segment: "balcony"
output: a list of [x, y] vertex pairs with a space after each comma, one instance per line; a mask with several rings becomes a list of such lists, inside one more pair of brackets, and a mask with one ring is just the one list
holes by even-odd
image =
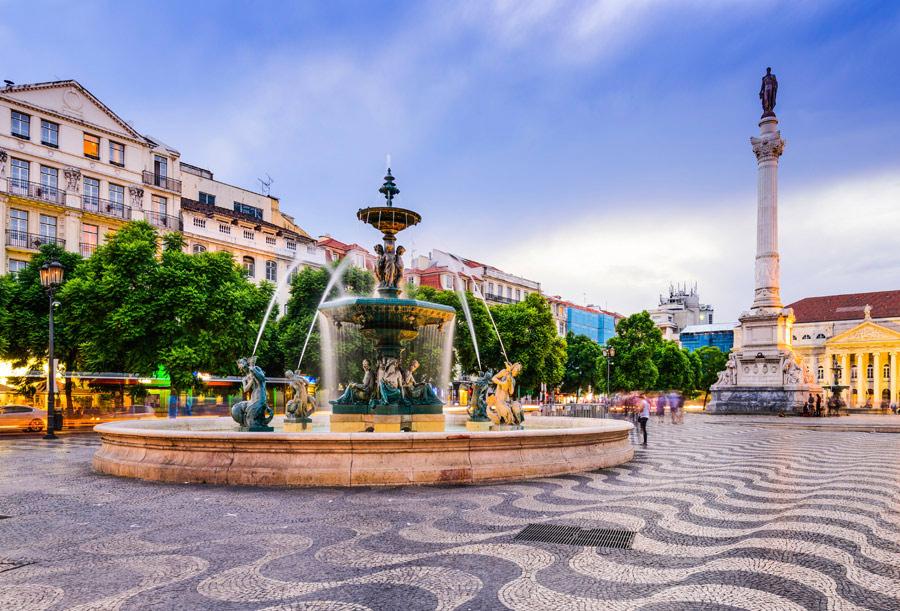
[[28, 233], [12, 229], [6, 229], [6, 245], [12, 247], [34, 250], [38, 250], [42, 245], [49, 244], [54, 244], [64, 248], [65, 240], [52, 236], [48, 236]]
[[166, 229], [172, 231], [182, 231], [182, 223], [180, 217], [149, 211], [145, 211], [146, 220], [151, 224], [159, 228]]
[[11, 178], [8, 182], [9, 186], [8, 190], [9, 194], [22, 197], [54, 204], [61, 205], [65, 205], [65, 191], [56, 187]]
[[80, 255], [84, 258], [87, 258], [93, 255], [97, 247], [97, 244], [89, 243], [80, 243], [79, 248]]
[[180, 194], [182, 191], [182, 185], [181, 181], [170, 178], [145, 170], [143, 173], [143, 184], [150, 185]]
[[498, 303], [509, 304], [518, 303], [515, 299], [507, 297], [500, 295], [489, 293], [485, 293], [484, 296], [487, 301], [492, 301]]
[[132, 214], [132, 208], [121, 203], [86, 195], [82, 195], [82, 208], [84, 211], [120, 219], [127, 221], [131, 220]]

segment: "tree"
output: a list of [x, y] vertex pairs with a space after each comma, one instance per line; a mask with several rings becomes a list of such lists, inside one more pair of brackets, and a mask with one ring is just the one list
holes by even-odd
[[[518, 384], [524, 395], [538, 391], [542, 382], [553, 388], [562, 381], [565, 372], [566, 356], [566, 343], [557, 333], [556, 324], [549, 306], [545, 299], [538, 293], [531, 293], [522, 301], [512, 304], [491, 307], [491, 311], [503, 340], [510, 362], [518, 362], [522, 364], [522, 370], [518, 378]], [[482, 355], [482, 360], [496, 370], [503, 366], [503, 357], [498, 348]]]
[[[614, 348], [615, 352], [610, 368], [611, 372], [610, 391], [648, 390], [656, 387], [659, 372], [654, 361], [654, 356], [663, 343], [662, 333], [655, 325], [647, 312], [643, 311], [621, 320], [616, 327], [616, 335], [607, 341], [607, 347]], [[605, 356], [601, 362], [602, 369], [607, 368], [607, 360]]]
[[700, 382], [702, 378], [702, 362], [699, 356], [694, 352], [684, 349], [683, 349], [689, 358], [690, 360], [692, 376], [690, 386], [684, 389], [686, 393], [689, 393], [692, 397], [695, 396], [697, 391], [700, 386]]
[[567, 357], [562, 387], [564, 392], [575, 393], [576, 397], [580, 396], [581, 391], [589, 387], [596, 388], [600, 387], [602, 348], [598, 343], [584, 335], [577, 335], [569, 331], [566, 337], [566, 345]]
[[219, 252], [185, 253], [182, 234], [172, 233], [164, 237], [165, 244], [156, 277], [155, 310], [167, 314], [158, 321], [157, 330], [161, 340], [158, 362], [167, 369], [173, 390], [177, 392], [200, 387], [201, 382], [195, 374], [202, 371], [220, 375], [233, 374], [236, 370], [237, 358], [251, 353], [265, 310], [275, 288], [267, 281], [258, 286], [251, 282], [229, 253]]
[[[0, 293], [6, 293], [6, 303], [0, 318], [0, 356], [13, 361], [16, 366], [23, 366], [46, 360], [48, 356], [49, 340], [49, 303], [47, 291], [41, 286], [39, 270], [43, 264], [56, 259], [64, 266], [64, 287], [76, 273], [83, 260], [78, 254], [68, 252], [53, 243], [41, 247], [28, 264], [13, 277], [7, 276], [0, 287]], [[80, 351], [74, 328], [69, 320], [69, 312], [58, 291], [55, 299], [63, 304], [54, 313], [54, 324], [55, 356], [67, 371], [75, 371], [80, 363]], [[66, 377], [64, 388], [67, 409], [72, 409], [72, 380]], [[4, 305], [1, 301], [5, 298], [0, 295], [0, 306]]]
[[698, 349], [692, 354], [696, 355], [701, 363], [701, 374], [697, 386], [698, 390], [704, 391], [704, 400], [703, 404], [705, 408], [710, 388], [717, 380], [719, 372], [725, 369], [728, 356], [717, 347], [713, 346], [704, 346]]
[[[317, 377], [321, 376], [321, 339], [318, 327], [313, 325], [317, 310], [329, 281], [330, 275], [329, 270], [313, 268], [304, 268], [298, 272], [292, 281], [285, 315], [278, 322], [278, 346], [283, 357], [283, 365], [285, 369], [296, 369], [309, 331], [313, 327], [301, 367], [304, 373]], [[375, 280], [373, 275], [365, 269], [351, 267], [346, 270], [339, 286], [333, 288], [328, 299], [336, 298], [343, 291], [358, 295], [371, 295], [374, 287]], [[353, 342], [360, 341], [358, 337]]]
[[[421, 286], [407, 289], [410, 298], [453, 307], [456, 311], [454, 344], [455, 358], [463, 373], [479, 371], [479, 365], [465, 313], [457, 292], [446, 290], [439, 290], [432, 287]], [[477, 343], [481, 355], [489, 354], [493, 351], [498, 350], [496, 336], [489, 318], [487, 308], [482, 301], [469, 292], [465, 292], [466, 301], [471, 315]], [[487, 366], [482, 363], [481, 369]]]
[[694, 374], [688, 354], [673, 341], [664, 341], [654, 352], [654, 362], [658, 372], [658, 376], [655, 387], [659, 390], [679, 390], [689, 392], [693, 387]]

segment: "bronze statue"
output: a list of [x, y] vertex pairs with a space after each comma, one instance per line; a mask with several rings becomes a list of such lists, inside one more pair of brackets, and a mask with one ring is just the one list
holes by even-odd
[[776, 103], [776, 99], [778, 87], [777, 79], [771, 71], [771, 67], [767, 67], [766, 74], [762, 79], [761, 88], [759, 94], [762, 104], [763, 112], [762, 117], [775, 116], [774, 109]]
[[490, 421], [487, 414], [487, 401], [489, 389], [489, 385], [493, 377], [493, 371], [489, 369], [476, 378], [473, 385], [468, 412], [470, 420], [478, 422]]
[[401, 256], [405, 253], [405, 248], [402, 246], [398, 246], [394, 256], [394, 267], [393, 265], [394, 274], [391, 280], [391, 286], [396, 287], [400, 286], [403, 278], [404, 264]]
[[386, 257], [383, 245], [381, 244], [375, 244], [374, 251], [378, 254], [374, 274], [380, 286], [385, 284], [385, 273]]
[[413, 360], [410, 364], [409, 368], [403, 373], [403, 394], [406, 399], [412, 403], [419, 405], [433, 404], [440, 405], [441, 403], [433, 387], [427, 382], [417, 382], [414, 377], [415, 371], [419, 368], [420, 364], [417, 360]]
[[376, 385], [374, 376], [368, 359], [362, 360], [362, 366], [364, 373], [363, 379], [361, 383], [349, 383], [343, 394], [336, 400], [331, 402], [344, 405], [360, 404], [367, 405], [372, 397]]
[[298, 372], [288, 370], [284, 373], [293, 391], [293, 395], [291, 400], [286, 403], [285, 410], [286, 413], [285, 422], [312, 422], [310, 417], [316, 408], [315, 399], [309, 395], [307, 380]]
[[256, 356], [248, 358], [242, 358], [237, 361], [239, 373], [245, 374], [242, 383], [242, 392], [250, 394], [250, 399], [233, 404], [231, 412], [233, 419], [239, 423], [242, 431], [265, 432], [275, 430], [268, 425], [274, 416], [274, 411], [267, 405], [266, 384], [266, 377], [261, 368], [256, 365]]

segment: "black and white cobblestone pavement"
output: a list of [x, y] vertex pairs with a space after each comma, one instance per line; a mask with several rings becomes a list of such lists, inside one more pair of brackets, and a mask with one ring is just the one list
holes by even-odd
[[[638, 447], [634, 461], [622, 467], [586, 474], [492, 486], [301, 490], [251, 489], [146, 483], [92, 474], [89, 461], [99, 442], [91, 436], [68, 436], [50, 446], [40, 438], [0, 440], [0, 517], [0, 557], [0, 609], [400, 609], [407, 611], [422, 609], [900, 609], [900, 434], [801, 430], [753, 425], [739, 418], [688, 415], [684, 425], [650, 423], [650, 447]], [[632, 550], [520, 543], [513, 536], [530, 522], [637, 530]]]

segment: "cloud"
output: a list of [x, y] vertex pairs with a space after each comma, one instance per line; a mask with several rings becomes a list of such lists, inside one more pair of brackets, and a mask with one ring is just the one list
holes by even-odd
[[[513, 242], [456, 245], [467, 256], [491, 261], [502, 269], [540, 281], [545, 292], [581, 302], [586, 292], [587, 301], [626, 313], [656, 306], [658, 295], [672, 282], [697, 281], [702, 299], [716, 307], [718, 321], [733, 321], [752, 301], [756, 221], [756, 194], [748, 192], [715, 202], [672, 199], [661, 210], [658, 202], [624, 201], [613, 211], [580, 217], [565, 224], [554, 222], [551, 227], [536, 227]], [[780, 192], [780, 243], [782, 259], [782, 295], [786, 303], [808, 296], [900, 288], [900, 249], [896, 248], [897, 230], [900, 225], [900, 173], [893, 171], [844, 178], [824, 185]]]

